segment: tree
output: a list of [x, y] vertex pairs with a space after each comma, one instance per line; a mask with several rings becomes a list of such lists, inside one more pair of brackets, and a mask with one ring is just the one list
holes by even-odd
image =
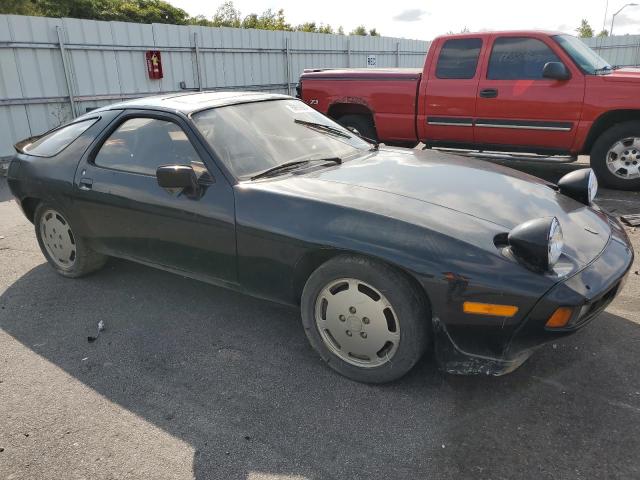
[[220, 27], [232, 27], [237, 28], [241, 27], [241, 12], [235, 8], [233, 2], [229, 0], [218, 7], [212, 21], [211, 26]]
[[[165, 0], [0, 0], [0, 14], [11, 14], [56, 17], [65, 17], [111, 21], [112, 20], [145, 23], [164, 23], [182, 25], [187, 24], [205, 26], [261, 29], [265, 30], [298, 31], [333, 34], [335, 29], [330, 25], [310, 21], [294, 27], [287, 23], [283, 8], [276, 11], [268, 9], [261, 14], [252, 13], [242, 18], [240, 10], [236, 8], [232, 0], [227, 0], [217, 8], [215, 15], [210, 20], [201, 14], [191, 17], [184, 10], [174, 7]], [[361, 25], [354, 34], [375, 36], [379, 35], [375, 28], [368, 31]], [[339, 27], [337, 34], [344, 35], [343, 27]]]
[[609, 31], [605, 29], [598, 33], [597, 37], [608, 37], [609, 35]]
[[582, 19], [581, 24], [577, 29], [576, 27], [576, 33], [577, 31], [579, 37], [584, 38], [591, 38], [594, 36], [594, 32], [588, 21], [586, 19]]
[[350, 32], [350, 35], [356, 35], [363, 36], [367, 36], [367, 31], [364, 25], [360, 25]]

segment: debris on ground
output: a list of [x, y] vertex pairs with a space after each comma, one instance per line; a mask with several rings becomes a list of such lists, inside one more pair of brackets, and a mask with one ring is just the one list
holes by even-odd
[[622, 222], [629, 226], [633, 227], [640, 226], [640, 214], [631, 214], [627, 215], [622, 215], [620, 218]]
[[105, 327], [103, 319], [98, 322], [97, 332], [96, 336], [88, 336], [87, 339], [89, 343], [95, 342], [102, 331], [104, 331]]

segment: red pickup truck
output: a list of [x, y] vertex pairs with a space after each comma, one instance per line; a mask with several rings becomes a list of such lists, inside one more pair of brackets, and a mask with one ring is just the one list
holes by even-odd
[[640, 70], [614, 68], [576, 37], [560, 33], [529, 31], [451, 34], [432, 41], [423, 69], [306, 69], [300, 78], [297, 95], [310, 105], [363, 135], [389, 144], [411, 147], [422, 141], [427, 147], [443, 147], [490, 151], [525, 152], [547, 155], [568, 155], [589, 154], [592, 166], [602, 184], [619, 189], [632, 190], [640, 188]]

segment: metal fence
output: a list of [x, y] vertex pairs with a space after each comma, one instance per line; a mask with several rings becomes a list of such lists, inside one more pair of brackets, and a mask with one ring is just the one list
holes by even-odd
[[[91, 109], [120, 100], [154, 94], [179, 91], [181, 82], [186, 89], [235, 89], [291, 93], [301, 71], [313, 67], [365, 67], [372, 63], [379, 67], [421, 67], [430, 42], [383, 37], [345, 36], [307, 33], [157, 24], [145, 24], [5, 15], [0, 15], [0, 158], [13, 154], [12, 146], [17, 140], [39, 134]], [[590, 39], [585, 41], [614, 65], [640, 65], [640, 35]], [[160, 50], [162, 57], [164, 79], [152, 80], [147, 76], [145, 54], [149, 50]]]
[[640, 35], [623, 35], [625, 36], [601, 37], [585, 39], [583, 41], [612, 65], [621, 66], [640, 66]]
[[[291, 93], [302, 69], [316, 67], [366, 67], [368, 60], [380, 67], [421, 67], [430, 42], [382, 37], [360, 37], [307, 33], [157, 24], [144, 24], [4, 15], [0, 15], [0, 157], [13, 154], [12, 146], [17, 140], [39, 134], [91, 109], [120, 100], [154, 94], [179, 91], [181, 81], [186, 89], [233, 89]], [[160, 50], [162, 59], [164, 78], [157, 80], [148, 79], [145, 54], [149, 50]]]

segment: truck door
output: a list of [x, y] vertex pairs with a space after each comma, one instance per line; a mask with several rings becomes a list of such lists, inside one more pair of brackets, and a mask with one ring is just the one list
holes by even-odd
[[483, 44], [482, 38], [478, 37], [448, 38], [436, 46], [435, 61], [431, 62], [423, 76], [427, 81], [420, 93], [423, 109], [418, 116], [418, 130], [420, 138], [431, 144], [455, 142], [460, 143], [473, 143], [473, 119], [475, 115], [477, 88], [479, 77], [479, 60]]
[[[512, 150], [558, 153], [567, 153], [573, 142], [581, 112], [584, 95], [584, 77], [570, 60], [548, 36], [503, 36], [491, 36], [491, 48], [488, 52], [479, 83], [474, 132], [475, 144], [501, 146], [503, 150]], [[569, 71], [571, 79], [561, 80], [542, 77], [546, 62], [561, 62]]]

